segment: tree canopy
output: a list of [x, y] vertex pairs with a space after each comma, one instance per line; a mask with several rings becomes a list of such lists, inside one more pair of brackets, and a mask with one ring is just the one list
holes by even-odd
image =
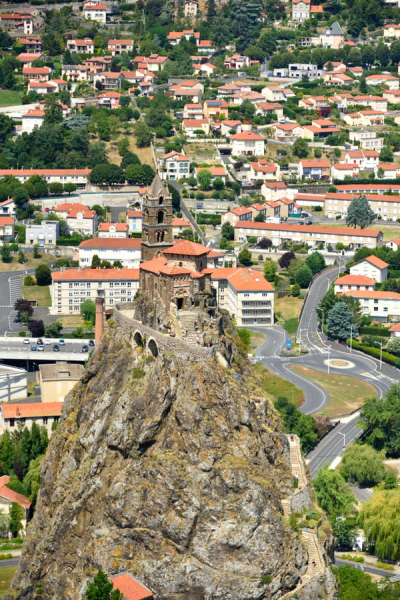
[[329, 464], [325, 464], [323, 468], [318, 470], [318, 475], [313, 481], [318, 501], [322, 509], [326, 511], [331, 520], [341, 517], [345, 517], [349, 515], [354, 506], [355, 498], [350, 490], [343, 477], [340, 473], [329, 468]]
[[367, 398], [362, 406], [360, 415], [361, 425], [365, 431], [366, 435], [365, 441], [378, 451], [385, 450], [388, 456], [395, 458], [400, 457], [400, 384], [395, 382], [383, 398]]
[[384, 464], [385, 454], [384, 450], [379, 452], [367, 445], [353, 444], [346, 449], [341, 462], [340, 471], [346, 480], [355, 481], [362, 485], [374, 486], [382, 481], [385, 475], [385, 468]]
[[359, 521], [366, 535], [368, 544], [372, 546], [374, 552], [380, 557], [395, 560], [400, 559], [400, 488], [389, 490], [376, 491], [368, 501], [363, 504], [359, 516]]
[[358, 226], [362, 229], [366, 228], [372, 223], [375, 218], [375, 213], [373, 212], [365, 195], [361, 195], [363, 196], [353, 198], [351, 201], [347, 211], [346, 222], [347, 225], [356, 227]]
[[354, 316], [352, 312], [345, 302], [337, 302], [331, 309], [328, 314], [326, 322], [328, 335], [335, 340], [345, 340], [350, 337], [351, 333], [354, 338], [358, 335], [358, 327], [354, 321]]

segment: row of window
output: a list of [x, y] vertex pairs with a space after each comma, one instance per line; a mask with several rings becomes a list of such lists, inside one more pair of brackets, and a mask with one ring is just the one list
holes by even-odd
[[[9, 425], [10, 427], [14, 427], [16, 422], [18, 423], [25, 424], [26, 420], [25, 418], [16, 419], [12, 418], [10, 420], [6, 419], [6, 422], [9, 421]], [[42, 417], [42, 425], [47, 425], [48, 423], [48, 417]], [[54, 423], [59, 421], [59, 417], [54, 415], [53, 419]], [[35, 422], [38, 420], [34, 420]]]
[[[132, 286], [132, 282], [120, 282], [116, 281], [118, 282], [109, 282], [109, 286], [110, 288], [117, 287], [121, 286], [121, 287], [125, 286], [130, 287]], [[92, 283], [88, 282], [84, 283], [85, 282], [78, 283], [80, 282], [76, 282], [72, 283], [69, 283], [69, 287], [70, 289], [74, 287], [85, 287], [90, 288]], [[102, 287], [103, 282], [100, 281], [95, 283], [98, 287]], [[58, 283], [60, 290], [62, 284]]]

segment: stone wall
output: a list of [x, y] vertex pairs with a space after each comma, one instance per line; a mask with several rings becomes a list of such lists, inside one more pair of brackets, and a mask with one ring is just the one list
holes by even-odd
[[[195, 362], [203, 362], [208, 360], [216, 354], [216, 347], [206, 348], [194, 345], [191, 345], [184, 341], [156, 331], [129, 316], [135, 309], [135, 303], [126, 303], [114, 306], [113, 317], [116, 324], [131, 343], [135, 343], [134, 338], [135, 333], [139, 332], [142, 338], [146, 340], [146, 345], [148, 345], [152, 339], [156, 344], [159, 353], [168, 352], [173, 352], [179, 359]], [[124, 314], [128, 310], [128, 315]]]
[[291, 512], [303, 512], [303, 509], [311, 510], [313, 508], [313, 504], [311, 499], [310, 492], [308, 486], [303, 489], [296, 492], [291, 498]]

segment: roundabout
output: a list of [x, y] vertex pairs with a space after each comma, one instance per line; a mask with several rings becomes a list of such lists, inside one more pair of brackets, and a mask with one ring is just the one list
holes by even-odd
[[325, 362], [323, 363], [331, 368], [340, 369], [349, 369], [354, 368], [355, 364], [352, 362], [347, 360], [341, 359], [330, 359], [323, 361]]

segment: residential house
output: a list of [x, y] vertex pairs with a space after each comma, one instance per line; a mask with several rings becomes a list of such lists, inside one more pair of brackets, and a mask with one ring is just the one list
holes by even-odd
[[81, 39], [67, 40], [67, 48], [71, 53], [94, 54], [94, 41], [90, 38], [84, 38], [86, 39]]
[[321, 45], [325, 48], [340, 49], [344, 44], [344, 34], [338, 22], [336, 20], [332, 25], [328, 26], [325, 32], [320, 35], [320, 41]]
[[14, 31], [29, 35], [33, 34], [35, 29], [37, 29], [43, 26], [44, 20], [42, 17], [38, 16], [38, 12], [35, 10], [30, 10], [28, 11], [21, 11], [10, 13], [4, 13], [0, 14], [0, 25], [2, 30], [7, 31]]
[[112, 56], [119, 56], [125, 53], [132, 52], [134, 48], [134, 39], [109, 39], [108, 44], [107, 51], [111, 52]]
[[280, 180], [281, 178], [280, 166], [272, 162], [268, 162], [267, 160], [259, 158], [257, 162], [251, 162], [250, 174], [249, 179], [252, 181], [263, 181]]
[[211, 181], [214, 181], [216, 179], [221, 179], [224, 183], [226, 182], [227, 174], [225, 167], [221, 166], [216, 166], [214, 167], [196, 167], [193, 173], [194, 176], [197, 180], [198, 176], [198, 175], [201, 171], [206, 170], [210, 172], [211, 174]]
[[195, 104], [187, 104], [184, 106], [183, 113], [183, 119], [204, 119], [205, 115], [204, 114], [202, 105], [199, 103]]
[[82, 65], [62, 65], [61, 76], [66, 78], [66, 80], [79, 82], [84, 81], [88, 81], [89, 77], [90, 69]]
[[108, 91], [115, 90], [120, 90], [124, 77], [121, 72], [106, 71], [99, 73], [91, 73], [89, 77], [93, 82], [94, 86], [98, 82], [102, 84], [103, 89]]
[[160, 71], [164, 68], [165, 64], [169, 61], [168, 57], [157, 55], [159, 54], [151, 54], [149, 57], [139, 56], [133, 59], [133, 62], [136, 63], [139, 69], [145, 69], [153, 73]]
[[23, 45], [25, 47], [25, 51], [35, 53], [41, 53], [42, 49], [42, 39], [40, 35], [29, 35], [31, 36], [26, 36], [18, 39], [19, 44]]
[[336, 295], [341, 295], [345, 292], [352, 290], [373, 291], [375, 290], [375, 280], [369, 277], [362, 275], [346, 275], [338, 278], [334, 283], [334, 291]]
[[28, 67], [24, 66], [22, 69], [22, 73], [23, 77], [29, 80], [33, 80], [48, 81], [50, 77], [51, 71], [50, 67]]
[[202, 97], [202, 90], [197, 88], [188, 89], [177, 85], [171, 86], [169, 91], [176, 100], [185, 100], [185, 101], [189, 100], [193, 103], [201, 103]]
[[389, 330], [390, 334], [390, 338], [399, 337], [400, 337], [400, 323], [396, 323], [392, 325]]
[[383, 176], [378, 178], [383, 179], [395, 179], [400, 176], [400, 164], [383, 164], [381, 163], [374, 166], [374, 172], [376, 179], [378, 176], [378, 172], [383, 171]]
[[283, 117], [283, 107], [280, 103], [276, 102], [256, 102], [256, 110], [255, 115], [257, 116], [262, 115], [260, 116], [265, 116], [270, 114], [274, 114], [278, 117]]
[[110, 238], [95, 238], [81, 242], [78, 248], [79, 258], [79, 266], [84, 267], [91, 266], [93, 257], [96, 255], [102, 260], [109, 261], [112, 265], [114, 261], [120, 261], [124, 268], [133, 269], [138, 269], [141, 258], [141, 238], [135, 238], [120, 239]]
[[[375, 214], [385, 220], [389, 220], [396, 221], [400, 216], [400, 196], [396, 195], [391, 195], [387, 196], [380, 193], [376, 193], [372, 194], [367, 192], [365, 195], [372, 210]], [[325, 197], [325, 214], [332, 219], [335, 215], [339, 215], [343, 217], [347, 215], [348, 208], [352, 200], [358, 193], [348, 193], [340, 191], [335, 193], [327, 193]], [[336, 188], [348, 188], [352, 186], [340, 186]], [[359, 196], [362, 192], [358, 192]]]
[[343, 71], [347, 70], [347, 65], [344, 63], [340, 61], [329, 61], [325, 63], [324, 62], [323, 69], [325, 71]]
[[244, 221], [242, 222], [252, 221], [253, 217], [253, 210], [249, 207], [240, 206], [232, 209], [223, 214], [221, 218], [221, 224], [227, 222], [234, 226], [238, 221]]
[[349, 164], [337, 163], [332, 165], [331, 170], [331, 176], [333, 180], [344, 180], [347, 178], [358, 179], [360, 171], [360, 167], [356, 164]]
[[387, 100], [389, 102], [393, 104], [400, 104], [400, 89], [391, 89], [389, 90], [384, 90], [382, 94], [383, 98]]
[[280, 217], [286, 219], [290, 217], [293, 218], [299, 218], [302, 211], [302, 208], [300, 204], [296, 203], [293, 199], [285, 198], [276, 201], [280, 204]]
[[243, 56], [238, 54], [234, 54], [234, 55], [226, 57], [224, 61], [224, 66], [230, 69], [241, 70], [241, 69], [250, 67], [252, 62], [250, 58], [246, 56]]
[[196, 17], [196, 16], [198, 12], [198, 1], [196, 0], [185, 0], [184, 5], [184, 13], [185, 17], [187, 17], [191, 18]]
[[400, 37], [400, 25], [396, 24], [386, 24], [383, 29], [383, 34], [384, 38], [394, 38], [399, 39]]
[[[14, 491], [6, 485], [10, 482], [10, 476], [6, 475], [0, 476], [0, 510], [2, 515], [9, 520], [12, 504], [17, 503], [22, 509], [21, 528], [19, 532], [20, 535], [24, 535], [26, 531], [28, 519], [30, 514], [31, 502], [24, 495]], [[5, 427], [2, 432], [4, 434]]]
[[233, 133], [239, 133], [245, 130], [242, 121], [238, 120], [224, 120], [219, 123], [221, 135], [225, 136], [225, 137]]
[[[88, 299], [95, 301], [96, 297], [100, 295], [104, 298], [104, 306], [106, 310], [111, 309], [113, 305], [122, 302], [132, 302], [139, 288], [139, 275], [140, 249], [138, 249], [137, 268], [114, 268], [110, 269], [92, 268], [81, 269], [77, 268], [52, 272], [52, 285], [50, 289], [52, 301], [50, 311], [51, 315], [68, 314], [79, 314], [81, 304]], [[124, 240], [114, 239], [97, 239], [88, 241], [97, 243], [106, 244], [138, 243], [142, 243], [140, 239], [128, 239]], [[101, 260], [122, 260], [119, 258], [106, 258], [101, 254], [100, 249], [95, 252]]]
[[4, 216], [6, 215], [15, 217], [16, 215], [16, 205], [12, 198], [11, 198], [1, 202], [0, 203], [0, 215]]
[[[124, 600], [153, 600], [153, 595], [151, 591], [146, 587], [133, 578], [132, 574], [126, 573], [121, 573], [111, 578], [114, 589], [119, 590], [123, 596]], [[192, 2], [194, 0], [188, 0]]]
[[310, 14], [311, 0], [292, 0], [292, 20], [302, 22], [310, 18]]
[[[356, 77], [362, 77], [363, 73], [364, 73], [364, 69], [361, 67], [352, 66], [348, 66], [347, 70], [351, 73]], [[347, 43], [349, 42], [345, 42], [345, 45], [349, 44]]]
[[159, 163], [161, 168], [160, 175], [162, 179], [177, 180], [189, 177], [190, 171], [190, 158], [176, 151], [171, 151], [163, 156]]
[[127, 217], [129, 232], [129, 234], [136, 233], [142, 233], [142, 210], [127, 209]]
[[317, 180], [322, 179], [329, 180], [330, 168], [330, 163], [328, 159], [303, 159], [299, 161], [298, 166], [298, 172], [300, 178], [304, 177], [307, 179], [312, 179]]
[[87, 182], [87, 176], [92, 170], [88, 169], [83, 169], [0, 169], [0, 179], [8, 175], [11, 175], [15, 177], [22, 183], [26, 182], [32, 175], [38, 175], [44, 178], [48, 184], [55, 182], [62, 183], [75, 183], [78, 189], [85, 190]]
[[303, 127], [296, 123], [285, 123], [281, 124], [279, 123], [272, 126], [273, 136], [276, 140], [290, 142], [295, 142], [299, 138], [303, 138]]
[[[192, 138], [201, 135], [209, 135], [210, 129], [209, 119], [184, 119], [182, 122], [183, 131], [187, 136]], [[203, 133], [201, 134], [197, 133], [201, 130]]]
[[351, 265], [349, 270], [351, 276], [357, 276], [361, 275], [365, 277], [369, 278], [379, 283], [386, 281], [388, 277], [388, 272], [389, 264], [375, 256], [371, 255]]
[[44, 121], [45, 111], [42, 109], [32, 109], [25, 113], [22, 117], [22, 128], [21, 133], [26, 133], [30, 134], [36, 128], [40, 128]]
[[235, 241], [241, 242], [245, 241], [250, 237], [256, 237], [260, 239], [264, 237], [269, 237], [272, 241], [274, 246], [279, 246], [284, 242], [288, 243], [299, 244], [303, 243], [312, 246], [322, 244], [326, 247], [331, 246], [335, 247], [337, 243], [341, 243], [352, 248], [365, 247], [374, 248], [382, 245], [383, 234], [380, 230], [365, 229], [343, 228], [313, 225], [293, 225], [285, 223], [281, 224], [273, 223], [264, 223], [248, 221], [238, 221], [235, 225]]
[[257, 92], [238, 92], [229, 97], [229, 103], [234, 105], [239, 106], [246, 100], [256, 105], [259, 102], [264, 102], [264, 96]]
[[168, 42], [173, 46], [179, 44], [182, 39], [190, 40], [191, 37], [194, 37], [196, 41], [196, 45], [198, 45], [200, 41], [200, 33], [193, 30], [184, 30], [180, 32], [170, 32], [167, 37]]
[[304, 108], [308, 110], [317, 110], [320, 117], [327, 116], [331, 113], [331, 108], [326, 98], [322, 96], [312, 96], [308, 97], [304, 97], [299, 100], [299, 107]]
[[263, 156], [265, 153], [265, 138], [255, 132], [249, 131], [244, 131], [230, 136], [230, 144], [233, 156], [241, 156], [245, 155], [249, 156]]
[[366, 150], [375, 150], [379, 153], [384, 144], [384, 137], [377, 137], [377, 132], [367, 129], [368, 130], [354, 131], [350, 131], [349, 136], [350, 140], [359, 144], [361, 149]]
[[279, 86], [267, 86], [262, 88], [261, 92], [265, 99], [272, 102], [277, 102], [286, 101], [287, 97], [286, 96], [286, 90]]
[[360, 301], [361, 307], [364, 315], [369, 315], [373, 321], [384, 322], [388, 322], [392, 318], [396, 318], [400, 316], [400, 294], [388, 291], [370, 291], [352, 290], [343, 293], [347, 296], [352, 296]]
[[319, 70], [317, 64], [305, 63], [296, 63], [292, 64], [289, 64], [288, 67], [274, 69], [273, 74], [274, 77], [279, 77], [293, 79], [302, 79], [307, 76], [309, 80], [313, 80], [322, 77], [323, 71]]
[[45, 56], [40, 52], [33, 53], [31, 52], [23, 52], [17, 56], [17, 59], [26, 67], [32, 67], [32, 62], [36, 60], [41, 60], [45, 59]]
[[[277, 181], [273, 182], [264, 182], [261, 188], [261, 193], [266, 201], [279, 200], [283, 199], [288, 196], [291, 190], [288, 190], [286, 182], [281, 181]], [[293, 190], [293, 193], [297, 193], [297, 190]]]
[[219, 118], [222, 116], [227, 119], [229, 114], [228, 110], [228, 106], [227, 102], [222, 99], [216, 99], [214, 100], [206, 100], [203, 105], [204, 116], [207, 118]]
[[63, 402], [43, 402], [35, 403], [5, 403], [0, 406], [0, 436], [6, 431], [11, 433], [17, 430], [19, 424], [30, 429], [35, 422], [39, 427], [44, 427], [47, 431], [48, 435], [51, 436], [53, 423], [58, 423], [61, 417], [62, 413]]
[[383, 85], [387, 86], [391, 90], [399, 90], [399, 82], [400, 82], [399, 78], [391, 75], [382, 73], [383, 74], [374, 74], [366, 77], [367, 84], [372, 85]]
[[129, 238], [128, 223], [99, 223], [97, 231], [97, 237], [102, 238]]
[[71, 208], [68, 212], [66, 218], [67, 225], [72, 233], [76, 232], [84, 236], [93, 236], [97, 230], [98, 226], [98, 216], [96, 212], [85, 207], [85, 209], [77, 208]]
[[55, 220], [45, 220], [38, 224], [31, 223], [26, 226], [26, 244], [32, 246], [36, 245], [43, 246], [48, 245], [55, 246], [57, 243], [57, 239], [59, 236], [59, 221]]
[[173, 237], [178, 237], [182, 234], [185, 229], [192, 229], [191, 225], [187, 220], [183, 218], [176, 217], [172, 219]]
[[248, 82], [235, 81], [217, 88], [217, 93], [219, 98], [228, 98], [233, 95], [242, 92], [251, 92], [251, 86]]
[[117, 92], [110, 91], [97, 95], [97, 103], [99, 107], [105, 107], [113, 109], [115, 108], [119, 108], [119, 99], [123, 95]]
[[84, 6], [84, 15], [85, 19], [95, 21], [102, 23], [106, 23], [107, 19], [106, 15], [107, 13], [107, 6], [103, 4], [97, 4], [93, 6]]
[[208, 62], [205, 63], [193, 64], [193, 69], [194, 67], [195, 74], [199, 74], [204, 76], [205, 77], [211, 77], [218, 69], [216, 66]]
[[39, 364], [39, 371], [36, 371], [37, 382], [40, 387], [40, 392], [43, 403], [63, 402], [68, 394], [75, 386], [82, 376], [84, 371], [83, 365], [79, 364], [69, 363], [65, 361], [57, 361], [56, 363], [50, 364]]
[[198, 43], [197, 48], [199, 53], [212, 55], [216, 52], [216, 48], [214, 44], [209, 40], [203, 40]]
[[325, 83], [329, 83], [330, 86], [338, 86], [349, 85], [349, 86], [353, 85], [353, 79], [349, 76], [343, 73], [337, 72], [327, 72], [323, 77]]
[[377, 96], [371, 95], [359, 95], [354, 97], [353, 102], [360, 106], [365, 106], [370, 108], [375, 111], [386, 112], [387, 108], [388, 100], [384, 97]]
[[375, 150], [357, 150], [355, 151], [348, 151], [345, 153], [344, 162], [345, 164], [349, 164], [358, 165], [361, 170], [373, 170], [374, 167], [379, 164], [379, 153]]
[[274, 302], [275, 290], [271, 284], [266, 280], [260, 272], [250, 268], [239, 268], [233, 267], [216, 269], [211, 275], [212, 285], [216, 289], [217, 297], [217, 303], [219, 308], [228, 310], [239, 326], [247, 326], [251, 324], [262, 325], [273, 325], [274, 321]]

